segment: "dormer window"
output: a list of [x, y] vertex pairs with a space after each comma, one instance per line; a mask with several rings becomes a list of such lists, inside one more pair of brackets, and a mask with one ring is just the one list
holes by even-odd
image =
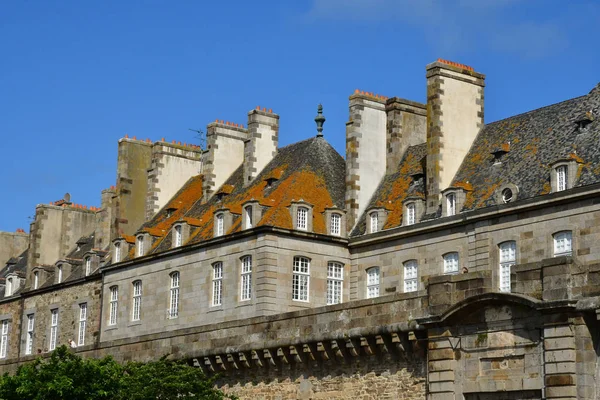
[[555, 168], [556, 180], [556, 191], [563, 191], [567, 189], [567, 167], [566, 165], [562, 165]]
[[92, 261], [90, 256], [87, 256], [85, 259], [85, 276], [86, 276], [90, 275], [91, 271], [91, 261]]
[[341, 234], [341, 215], [336, 213], [332, 213], [334, 214], [331, 214], [330, 223], [330, 234], [336, 236], [340, 236]]
[[446, 204], [447, 216], [452, 216], [456, 214], [456, 197], [454, 193], [450, 193], [446, 195]]
[[6, 280], [6, 286], [5, 293], [5, 297], [11, 296], [13, 291], [13, 277], [8, 277]]
[[306, 207], [298, 207], [297, 211], [296, 228], [296, 229], [301, 230], [307, 230], [308, 210]]
[[215, 211], [213, 218], [213, 231], [214, 237], [219, 237], [224, 235], [228, 232], [232, 225], [232, 216], [231, 212], [227, 209], [223, 208]]
[[224, 214], [222, 213], [216, 215], [216, 227], [215, 236], [222, 236], [224, 233]]
[[407, 214], [406, 219], [406, 225], [411, 225], [415, 224], [416, 218], [416, 206], [414, 202], [413, 202], [406, 204], [406, 210]]
[[114, 246], [114, 262], [117, 263], [121, 261], [121, 244], [120, 242], [116, 242]]
[[370, 223], [370, 233], [373, 233], [378, 232], [379, 228], [379, 217], [377, 211], [373, 212], [369, 215]]
[[33, 276], [33, 288], [34, 290], [38, 288], [39, 286], [39, 271], [34, 271]]
[[181, 246], [183, 241], [183, 237], [182, 226], [180, 225], [176, 225], [174, 229], [174, 243], [175, 247], [177, 247]]
[[63, 279], [63, 267], [64, 266], [60, 265], [58, 266], [57, 267], [57, 283], [61, 283]]
[[143, 235], [139, 235], [137, 238], [137, 257], [145, 255], [144, 254], [144, 237]]
[[169, 218], [170, 218], [177, 209], [178, 208], [176, 208], [171, 207], [166, 209], [166, 217]]
[[245, 228], [250, 230], [253, 226], [253, 222], [252, 207], [253, 206], [249, 205], [245, 207], [244, 208], [244, 214]]

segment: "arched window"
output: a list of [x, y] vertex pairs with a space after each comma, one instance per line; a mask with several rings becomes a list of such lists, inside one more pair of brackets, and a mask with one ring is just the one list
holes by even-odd
[[572, 256], [572, 231], [561, 231], [553, 235], [554, 253], [554, 257], [561, 256]]
[[37, 289], [39, 286], [39, 271], [34, 271], [33, 278], [33, 289]]
[[5, 293], [5, 297], [10, 296], [12, 295], [13, 285], [13, 279], [14, 278], [10, 277], [6, 279], [6, 286]]
[[137, 237], [137, 253], [138, 257], [144, 255], [144, 236], [141, 235]]
[[446, 197], [446, 204], [447, 216], [452, 216], [456, 214], [456, 198], [454, 193], [449, 193]]
[[379, 267], [372, 267], [367, 270], [367, 298], [374, 298], [379, 296], [380, 290], [380, 272]]
[[416, 260], [410, 260], [405, 262], [403, 266], [404, 268], [404, 292], [413, 292], [418, 290], [418, 265]]
[[444, 274], [449, 274], [458, 273], [459, 269], [459, 254], [456, 252], [450, 252], [452, 253], [448, 253], [443, 256], [444, 270]]
[[121, 244], [120, 242], [116, 242], [114, 246], [115, 246], [114, 253], [114, 262], [117, 263], [121, 261]]
[[182, 237], [182, 226], [180, 225], [176, 225], [174, 229], [175, 241], [174, 239], [175, 247], [178, 247], [182, 245], [183, 238]]
[[370, 232], [373, 233], [377, 232], [379, 229], [379, 222], [378, 213], [376, 212], [372, 212], [370, 215]]
[[499, 247], [499, 290], [503, 292], [511, 292], [511, 268], [516, 262], [516, 241], [508, 241], [500, 244]]
[[250, 205], [249, 205], [244, 208], [245, 228], [247, 229], [251, 229], [253, 226], [252, 210], [252, 206]]
[[90, 275], [91, 271], [91, 257], [89, 256], [88, 255], [85, 259], [85, 276], [86, 276]]
[[177, 318], [179, 313], [179, 296], [180, 276], [179, 272], [174, 272], [170, 274], [170, 300], [169, 305], [168, 316], [170, 319]]
[[64, 266], [60, 265], [58, 266], [57, 267], [57, 283], [61, 283], [63, 279], [63, 267]]
[[309, 302], [310, 269], [310, 260], [305, 257], [300, 257], [294, 257], [293, 264], [292, 298], [291, 300]]
[[216, 230], [215, 234], [216, 236], [220, 236], [224, 235], [224, 214], [222, 213], [216, 215]]

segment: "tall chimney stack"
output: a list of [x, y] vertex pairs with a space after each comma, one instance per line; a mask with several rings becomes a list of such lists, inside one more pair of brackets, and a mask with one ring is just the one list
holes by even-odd
[[279, 115], [273, 113], [271, 109], [257, 107], [248, 113], [248, 137], [244, 147], [244, 185], [248, 185], [262, 170], [272, 159], [276, 154], [278, 145]]

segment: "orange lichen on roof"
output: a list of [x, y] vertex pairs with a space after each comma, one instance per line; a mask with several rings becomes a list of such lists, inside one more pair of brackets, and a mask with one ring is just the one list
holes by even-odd
[[573, 159], [574, 160], [579, 163], [584, 163], [584, 160], [580, 157], [574, 152], [573, 152], [569, 154], [569, 158]]
[[541, 195], [548, 194], [551, 192], [551, 183], [549, 182], [544, 183], [544, 184], [540, 193]]
[[469, 191], [473, 191], [473, 187], [471, 183], [468, 182], [456, 181], [453, 186], [464, 189], [464, 190]]
[[121, 236], [126, 242], [131, 244], [135, 244], [136, 240], [135, 236], [133, 235], [128, 235], [122, 234]]
[[510, 142], [505, 142], [507, 143], [502, 143], [501, 147], [501, 151], [502, 150], [506, 152], [509, 152], [510, 150]]
[[218, 194], [230, 194], [234, 190], [234, 186], [232, 185], [226, 184], [222, 186], [217, 193]]
[[170, 213], [159, 212], [148, 226], [154, 228], [163, 230], [167, 232], [175, 222], [182, 218], [187, 211], [199, 200], [202, 198], [202, 186], [203, 182], [202, 175], [198, 175], [191, 178], [186, 184], [167, 204], [164, 209], [170, 209], [174, 210]]
[[476, 198], [473, 192], [468, 192], [465, 201], [465, 205], [464, 207], [468, 209], [473, 208], [478, 208], [484, 205], [487, 200], [495, 194], [500, 184], [498, 181], [497, 183], [489, 184], [485, 186], [485, 190]]
[[186, 222], [188, 225], [197, 227], [202, 225], [202, 221], [203, 220], [190, 217], [185, 217], [181, 219]]
[[163, 229], [156, 228], [150, 227], [146, 227], [142, 229], [142, 231], [148, 233], [152, 236], [157, 237], [162, 237], [165, 233], [166, 231]]
[[281, 167], [277, 168], [272, 171], [266, 176], [265, 176], [264, 180], [270, 180], [274, 179], [279, 180], [283, 174], [283, 173], [285, 170], [285, 168], [284, 167]]

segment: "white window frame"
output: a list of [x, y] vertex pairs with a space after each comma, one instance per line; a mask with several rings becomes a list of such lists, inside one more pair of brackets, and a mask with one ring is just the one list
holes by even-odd
[[13, 287], [13, 277], [8, 277], [6, 280], [6, 286], [5, 293], [5, 297], [11, 296], [12, 295]]
[[143, 235], [139, 235], [137, 238], [137, 256], [139, 257], [144, 255], [144, 237]]
[[499, 244], [499, 290], [502, 292], [511, 292], [511, 267], [516, 264], [516, 241], [507, 241]]
[[409, 260], [404, 262], [403, 266], [404, 276], [404, 293], [414, 292], [418, 290], [418, 264], [417, 260]]
[[310, 282], [310, 259], [302, 256], [295, 256], [293, 260], [292, 295], [292, 301], [309, 302]]
[[244, 207], [245, 229], [251, 229], [253, 226], [253, 222], [252, 215], [253, 207], [250, 205], [248, 205]]
[[455, 274], [459, 272], [460, 264], [460, 258], [458, 252], [452, 252], [444, 255], [443, 258], [443, 262], [444, 274]]
[[90, 275], [91, 271], [91, 256], [87, 256], [85, 259], [85, 276], [86, 276]]
[[0, 340], [0, 359], [3, 359], [7, 357], [8, 337], [9, 320], [7, 319], [6, 319], [1, 321]]
[[380, 268], [376, 266], [370, 268], [366, 270], [367, 276], [366, 285], [367, 297], [368, 299], [373, 298], [379, 297], [380, 293]]
[[168, 319], [173, 319], [178, 318], [179, 314], [180, 288], [180, 272], [176, 271], [170, 274], [170, 296], [168, 314]]
[[174, 243], [175, 247], [179, 247], [182, 246], [183, 240], [183, 234], [182, 225], [176, 225], [174, 228], [174, 234], [175, 238], [174, 239]]
[[63, 267], [64, 266], [60, 265], [58, 266], [57, 267], [57, 283], [61, 283], [63, 278]]
[[567, 189], [567, 185], [568, 169], [567, 165], [561, 165], [555, 168], [556, 178], [556, 185], [557, 191], [563, 191]]
[[38, 288], [39, 286], [39, 271], [34, 271], [33, 276], [33, 288], [34, 290]]
[[406, 209], [407, 215], [406, 222], [407, 220], [407, 225], [411, 225], [415, 224], [416, 220], [416, 204], [413, 202], [406, 204]]
[[309, 212], [308, 208], [303, 206], [299, 206], [297, 209], [296, 222], [296, 229], [301, 230], [307, 230], [308, 228], [308, 218]]
[[218, 306], [222, 305], [223, 278], [223, 263], [219, 261], [213, 264], [213, 273], [212, 296], [212, 306]]
[[85, 345], [85, 335], [87, 320], [87, 303], [83, 303], [79, 304], [79, 314], [78, 337], [78, 346], [82, 346]]
[[341, 234], [341, 215], [337, 213], [332, 213], [330, 217], [330, 234], [336, 236], [340, 236]]
[[25, 354], [30, 356], [33, 352], [34, 329], [35, 325], [35, 314], [31, 313], [32, 314], [27, 314], [27, 326], [26, 341]]
[[215, 234], [217, 237], [225, 235], [224, 234], [224, 213], [220, 213], [216, 215], [216, 232]]
[[373, 233], [378, 232], [379, 228], [379, 217], [378, 212], [372, 212], [369, 214], [370, 220], [370, 232]]
[[117, 263], [121, 261], [121, 244], [120, 242], [116, 242], [114, 246], [115, 246], [114, 253], [114, 258], [115, 258], [114, 262]]
[[573, 248], [572, 231], [560, 231], [553, 235], [553, 257], [564, 256], [571, 256], [573, 253]]
[[456, 196], [454, 193], [450, 193], [446, 195], [446, 208], [447, 216], [452, 216], [456, 214]]
[[240, 291], [240, 301], [246, 301], [251, 300], [252, 296], [252, 256], [245, 256], [241, 258], [241, 268]]
[[141, 280], [137, 280], [132, 283], [132, 310], [131, 321], [140, 321], [141, 317], [141, 312], [142, 292], [143, 288]]
[[49, 351], [52, 351], [56, 349], [57, 340], [58, 332], [58, 326], [59, 310], [57, 309], [52, 309], [51, 312], [51, 321], [50, 334], [49, 347]]
[[110, 293], [109, 314], [109, 321], [108, 325], [113, 326], [117, 324], [118, 302], [118, 286], [113, 286], [109, 289]]
[[327, 279], [327, 289], [326, 304], [328, 305], [339, 304], [343, 302], [343, 290], [344, 268], [344, 264], [337, 262], [328, 262]]

